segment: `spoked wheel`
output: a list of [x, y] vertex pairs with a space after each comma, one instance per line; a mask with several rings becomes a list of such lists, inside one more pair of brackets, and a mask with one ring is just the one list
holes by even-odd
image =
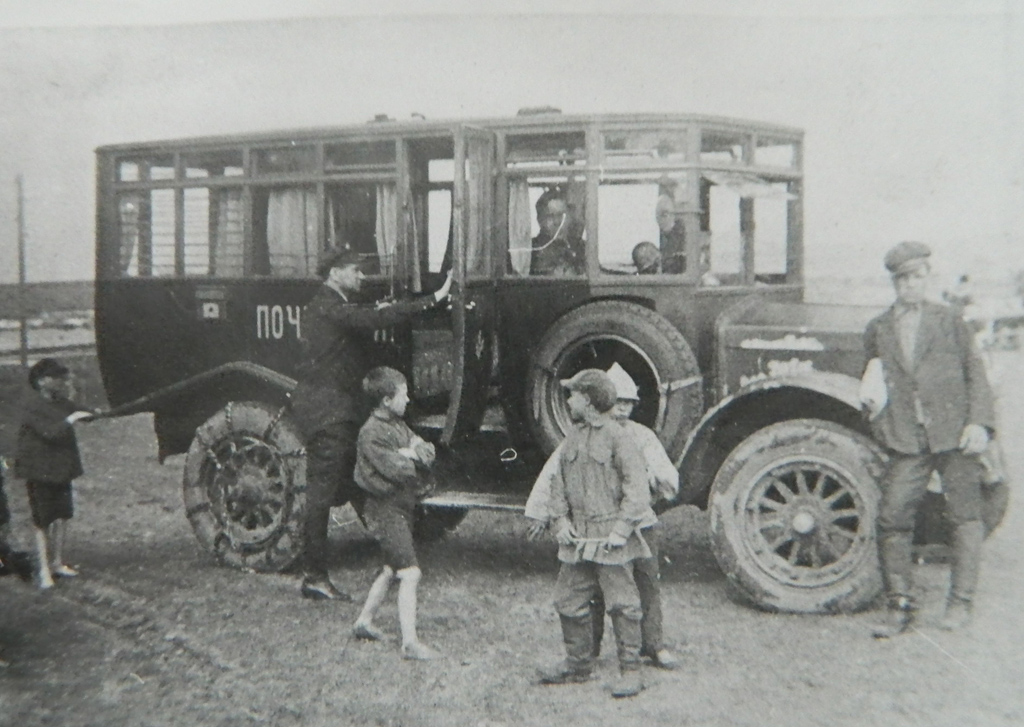
[[282, 410], [251, 402], [232, 402], [212, 417], [198, 429], [187, 456], [184, 477], [184, 496], [187, 515], [200, 542], [226, 564], [266, 572], [280, 571], [295, 561], [301, 548], [302, 513], [305, 502], [305, 460], [302, 442]]
[[758, 605], [767, 609], [798, 612], [847, 611], [865, 606], [880, 592], [881, 582], [874, 536], [878, 497], [877, 481], [883, 464], [877, 450], [866, 438], [846, 428], [820, 420], [792, 420], [773, 425], [752, 434], [728, 456], [716, 477], [711, 496], [712, 532], [715, 553], [725, 573]]

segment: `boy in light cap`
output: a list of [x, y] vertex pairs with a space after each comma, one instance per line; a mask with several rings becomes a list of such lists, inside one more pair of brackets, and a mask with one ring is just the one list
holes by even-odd
[[[616, 402], [612, 410], [612, 416], [630, 436], [641, 452], [646, 468], [651, 502], [672, 500], [679, 492], [679, 474], [657, 436], [651, 429], [629, 418], [639, 399], [638, 387], [627, 372], [616, 361], [606, 372], [616, 389]], [[641, 524], [641, 533], [652, 554], [650, 558], [633, 560], [633, 572], [641, 603], [642, 615], [641, 627], [642, 639], [641, 656], [648, 657], [655, 666], [670, 670], [678, 667], [678, 660], [666, 646], [663, 639], [663, 620], [660, 595], [660, 579], [658, 555], [657, 520], [652, 511], [650, 519]], [[525, 515], [530, 521], [528, 537], [535, 540], [548, 527], [548, 507], [551, 479], [560, 463], [564, 442], [555, 449], [535, 482], [526, 506]], [[594, 657], [599, 654], [604, 631], [605, 604], [598, 596], [592, 603], [592, 622], [594, 637]]]
[[612, 689], [612, 697], [633, 697], [644, 688], [639, 677], [642, 611], [631, 565], [635, 559], [650, 557], [650, 551], [638, 531], [641, 524], [654, 521], [642, 455], [628, 434], [611, 418], [616, 399], [615, 387], [604, 371], [587, 368], [561, 384], [568, 390], [568, 408], [577, 425], [568, 434], [550, 482], [550, 500], [547, 510], [559, 548], [560, 571], [557, 579], [555, 606], [560, 616], [567, 658], [553, 668], [541, 672], [541, 684], [568, 684], [589, 680], [594, 664], [591, 603], [596, 596], [602, 596], [611, 615], [616, 638], [620, 675]]

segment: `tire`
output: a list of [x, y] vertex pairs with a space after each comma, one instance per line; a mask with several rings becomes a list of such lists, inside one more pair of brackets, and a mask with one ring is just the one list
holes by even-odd
[[655, 430], [672, 460], [681, 454], [687, 436], [703, 413], [702, 377], [691, 348], [680, 332], [662, 316], [640, 305], [624, 301], [599, 301], [574, 310], [556, 322], [544, 336], [533, 359], [528, 385], [528, 411], [534, 438], [548, 455], [552, 452], [572, 425], [565, 397], [559, 382], [586, 368], [607, 369], [617, 361], [638, 385], [640, 400], [631, 418]]
[[413, 535], [415, 540], [422, 542], [436, 542], [458, 526], [469, 512], [468, 508], [452, 507], [431, 507], [422, 505], [417, 507], [413, 527]]
[[283, 409], [255, 402], [231, 402], [198, 428], [186, 457], [183, 480], [183, 494], [187, 516], [200, 543], [226, 565], [261, 572], [279, 572], [293, 564], [301, 553], [303, 513], [305, 505], [305, 453], [303, 443], [294, 424], [285, 415]]
[[854, 611], [868, 606], [883, 589], [875, 539], [875, 524], [880, 494], [878, 483], [885, 467], [882, 453], [867, 437], [834, 423], [815, 419], [781, 421], [755, 432], [739, 444], [726, 458], [714, 479], [710, 499], [711, 542], [717, 561], [728, 578], [755, 605], [766, 610], [801, 613], [830, 613]]

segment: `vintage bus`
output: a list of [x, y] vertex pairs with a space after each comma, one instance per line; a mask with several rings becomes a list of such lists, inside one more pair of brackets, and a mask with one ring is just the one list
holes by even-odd
[[[455, 525], [468, 508], [521, 509], [540, 465], [571, 424], [558, 381], [585, 367], [607, 368], [617, 361], [637, 382], [641, 399], [633, 417], [656, 431], [681, 472], [680, 502], [711, 508], [715, 552], [728, 575], [762, 606], [795, 611], [847, 610], [868, 603], [880, 590], [873, 526], [880, 454], [867, 438], [857, 402], [861, 332], [872, 310], [802, 304], [803, 132], [789, 126], [688, 114], [569, 115], [544, 107], [506, 118], [443, 121], [378, 119], [350, 126], [107, 146], [97, 150], [96, 332], [103, 381], [115, 414], [152, 411], [161, 458], [186, 452], [184, 490], [187, 513], [200, 540], [224, 562], [261, 570], [282, 570], [294, 561], [300, 544], [305, 475], [302, 444], [287, 411], [302, 335], [302, 309], [320, 283], [313, 272], [324, 249], [344, 246], [365, 256], [372, 298], [400, 298], [436, 289], [450, 270], [454, 277], [451, 302], [404, 325], [375, 332], [375, 360], [401, 368], [411, 381], [411, 424], [441, 446], [441, 490], [424, 503], [424, 532]], [[570, 268], [539, 265], [548, 198], [560, 199], [558, 227], [578, 245], [580, 256]]]

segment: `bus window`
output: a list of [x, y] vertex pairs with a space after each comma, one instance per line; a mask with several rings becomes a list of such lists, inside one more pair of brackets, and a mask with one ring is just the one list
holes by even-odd
[[183, 165], [185, 177], [189, 179], [236, 176], [242, 176], [244, 171], [242, 151], [237, 149], [188, 153], [182, 155]]
[[599, 262], [603, 272], [615, 274], [649, 273], [682, 273], [686, 271], [686, 251], [683, 212], [687, 186], [685, 177], [653, 176], [648, 175], [618, 175], [602, 178], [598, 195]]
[[184, 271], [187, 276], [239, 277], [244, 274], [242, 208], [242, 189], [230, 188], [189, 188], [184, 190]]
[[740, 219], [740, 197], [729, 187], [716, 184], [707, 184], [708, 234], [709, 247], [704, 254], [702, 280], [705, 284], [738, 284], [742, 283], [743, 247]]
[[313, 186], [290, 186], [286, 187], [260, 188], [253, 190], [253, 273], [257, 275], [269, 275], [273, 277], [315, 277], [317, 253], [316, 192]]
[[157, 189], [153, 190], [119, 194], [118, 210], [120, 253], [120, 270], [122, 275], [133, 277], [140, 276], [166, 277], [175, 275], [175, 216], [174, 189]]
[[393, 183], [376, 184], [372, 182], [326, 185], [324, 210], [327, 245], [355, 250], [366, 258], [364, 269], [368, 274], [389, 276], [394, 272], [395, 252], [398, 236], [398, 215], [396, 189]]
[[788, 225], [788, 204], [790, 197], [787, 183], [772, 183], [763, 194], [754, 200], [754, 243], [755, 281], [768, 283], [785, 282], [787, 269]]
[[586, 188], [582, 178], [545, 176], [544, 178], [514, 178], [509, 180], [509, 198], [508, 237], [509, 241], [508, 274], [523, 276], [577, 276], [586, 274], [585, 215]]
[[452, 211], [452, 193], [450, 189], [433, 189], [428, 192], [427, 199], [428, 208], [427, 215], [427, 248], [428, 252], [427, 261], [427, 271], [431, 273], [439, 273], [443, 271], [452, 235], [451, 215]]

